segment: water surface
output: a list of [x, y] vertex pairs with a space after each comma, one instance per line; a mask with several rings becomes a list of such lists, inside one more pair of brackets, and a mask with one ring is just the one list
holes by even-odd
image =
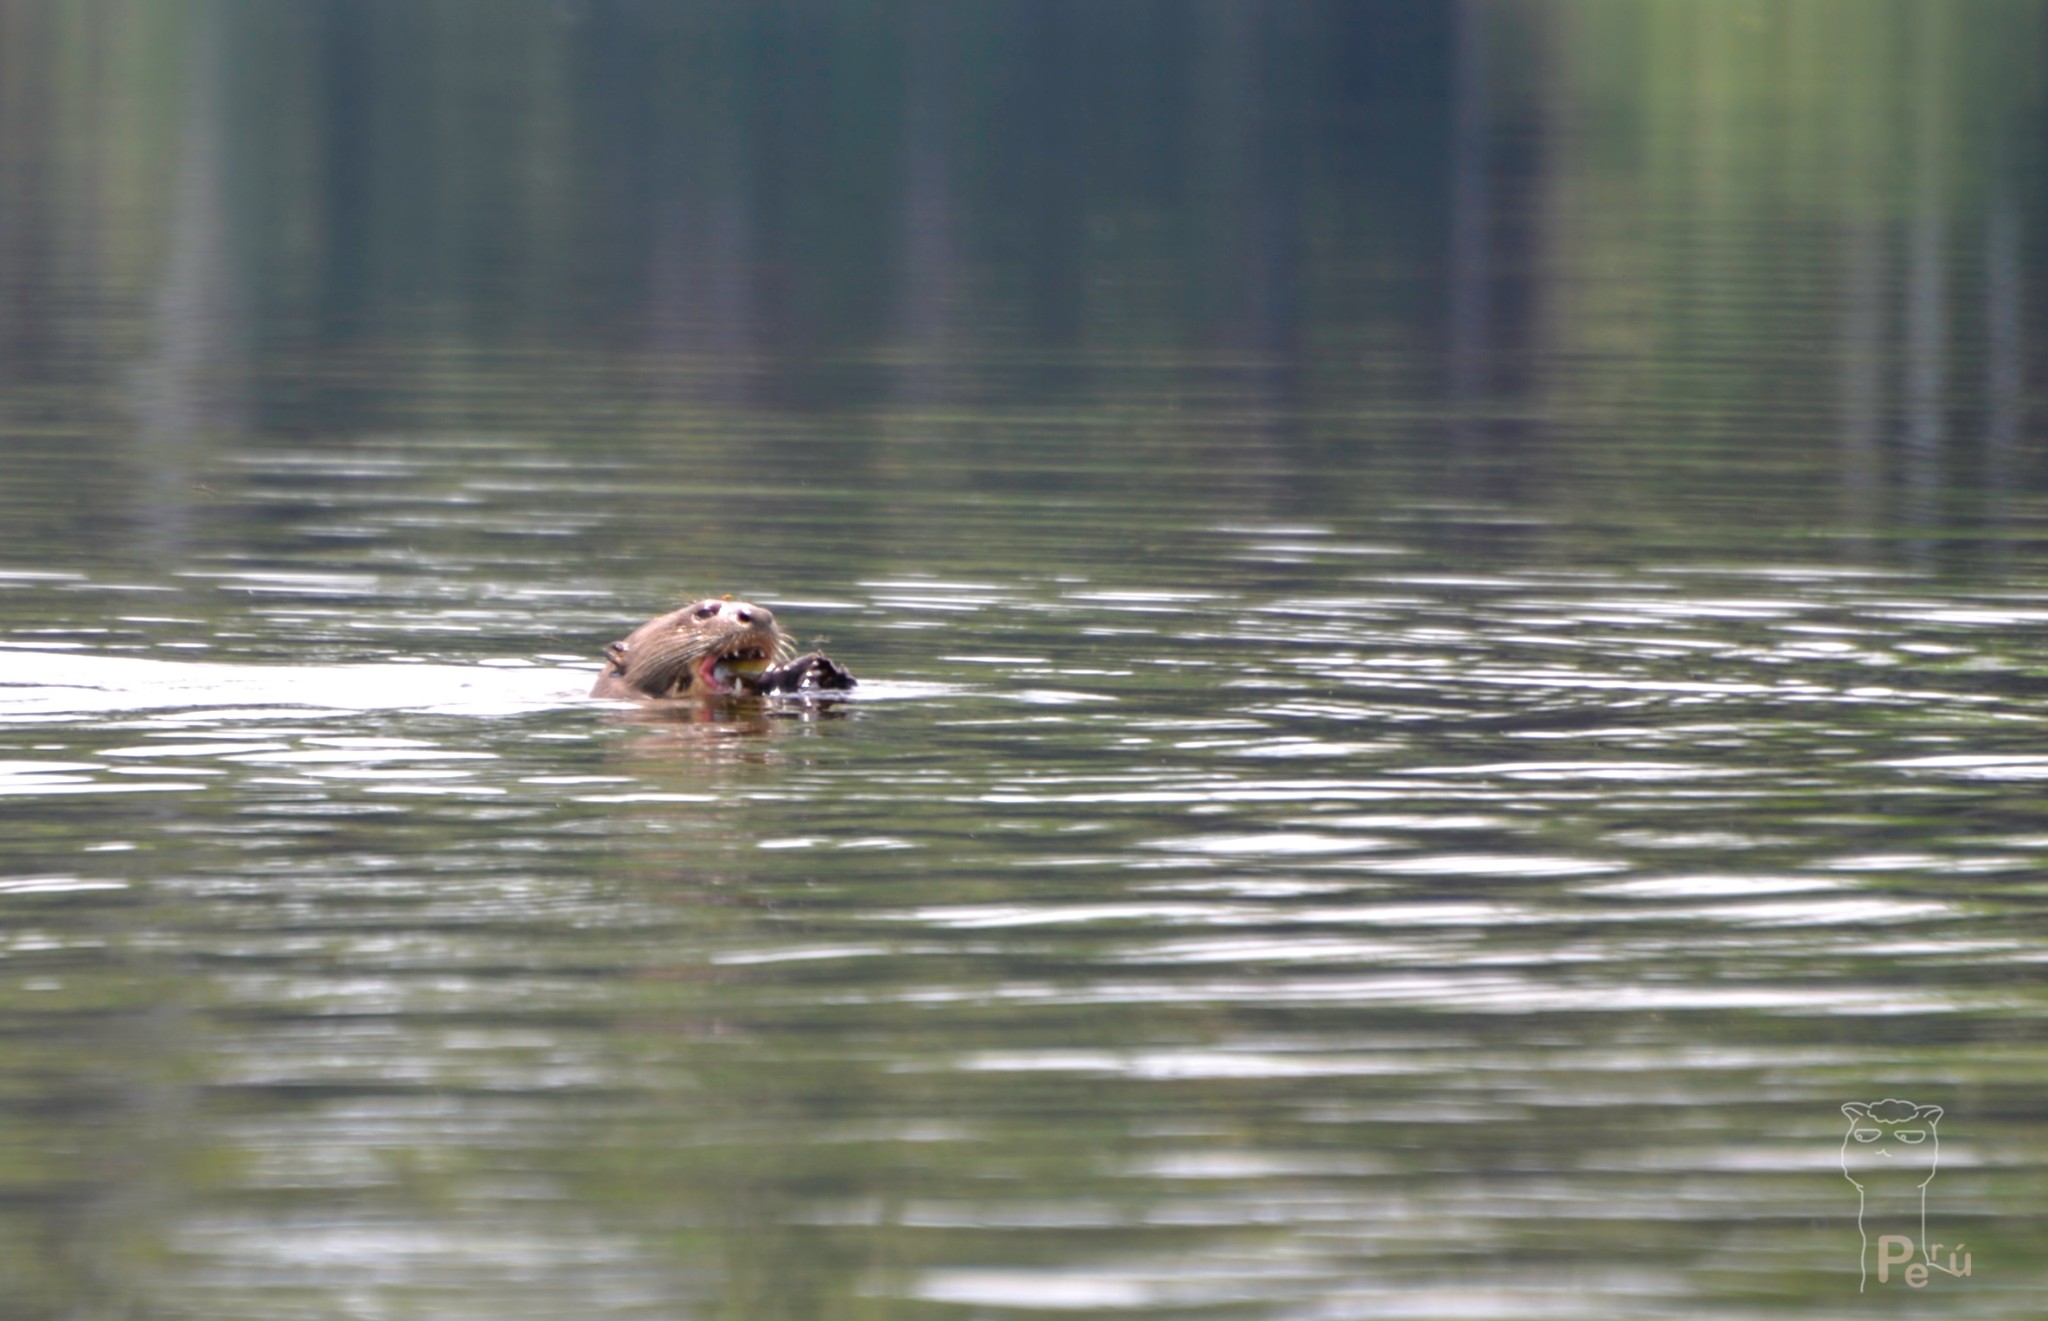
[[[0, 88], [0, 948], [0, 1277], [22, 1318], [1349, 1317], [2035, 1315], [2041, 1280], [2048, 732], [2041, 394], [2041, 6], [1797, 5], [661, 7], [110, 5], [93, 25], [40, 6], [0, 10], [0, 50], [43, 53]], [[682, 599], [724, 591], [756, 600], [862, 676], [849, 700], [645, 709], [585, 699], [604, 644]], [[1927, 1237], [1972, 1254], [1967, 1278], [1863, 1280], [1841, 1105], [1893, 1096], [1943, 1107]]]

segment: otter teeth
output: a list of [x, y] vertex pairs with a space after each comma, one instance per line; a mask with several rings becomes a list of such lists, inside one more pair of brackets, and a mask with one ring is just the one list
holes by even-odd
[[712, 675], [722, 683], [738, 676], [755, 677], [768, 668], [767, 658], [759, 652], [750, 650], [721, 657], [712, 666]]

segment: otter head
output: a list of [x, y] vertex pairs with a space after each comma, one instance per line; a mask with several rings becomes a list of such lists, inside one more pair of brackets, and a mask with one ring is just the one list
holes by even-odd
[[747, 691], [739, 679], [760, 674], [793, 649], [769, 609], [725, 598], [703, 600], [648, 621], [623, 639], [606, 647], [607, 665], [593, 695], [625, 697], [674, 698], [740, 694]]

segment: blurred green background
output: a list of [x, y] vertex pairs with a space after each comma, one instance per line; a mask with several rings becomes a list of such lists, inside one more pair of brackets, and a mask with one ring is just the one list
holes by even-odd
[[1515, 4], [609, 3], [450, 0], [273, 4], [13, 1], [0, 6], [0, 474], [22, 493], [17, 551], [161, 561], [165, 543], [125, 544], [109, 505], [161, 522], [239, 434], [314, 446], [392, 430], [525, 435], [569, 454], [688, 463], [731, 483], [769, 462], [832, 465], [852, 483], [956, 491], [1077, 490], [1144, 505], [1160, 481], [1185, 504], [1324, 518], [1492, 499], [1555, 521], [1581, 557], [1717, 550], [1800, 537], [1820, 523], [1858, 542], [1932, 541], [1931, 561], [2035, 537], [2043, 450], [2018, 438], [2041, 387], [2027, 348], [2040, 343], [2048, 25], [2036, 0], [1643, 0]]

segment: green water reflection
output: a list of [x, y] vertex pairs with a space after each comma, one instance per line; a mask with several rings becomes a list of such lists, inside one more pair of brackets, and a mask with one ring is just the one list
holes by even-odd
[[[2048, 8], [2004, 3], [1115, 4], [159, 3], [0, 4], [0, 1314], [25, 1318], [1343, 1316], [2034, 1315], [2041, 1281], [2043, 728], [2042, 159]], [[577, 700], [601, 645], [678, 597], [751, 594], [866, 681], [847, 704], [640, 718]], [[1975, 1251], [1971, 1278], [1859, 1296], [1855, 1193], [1839, 1168], [1844, 1104], [1896, 1095], [1945, 1107], [1929, 1227]]]
[[2004, 545], [2034, 522], [2039, 448], [2022, 444], [2027, 271], [2038, 269], [2042, 16], [2038, 4], [1267, 5], [679, 6], [539, 4], [229, 5], [14, 6], [4, 18], [20, 64], [0, 116], [9, 173], [0, 254], [9, 487], [39, 531], [108, 554], [92, 524], [109, 498], [174, 538], [215, 514], [177, 501], [251, 432], [296, 447], [355, 443], [367, 434], [543, 434], [580, 463], [683, 465], [715, 490], [766, 465], [824, 465], [852, 499], [909, 483], [984, 495], [1097, 494], [1117, 516], [1172, 482], [1178, 501], [1367, 519], [1425, 503], [1495, 500], [1635, 545], [1832, 532], [1861, 539]]

